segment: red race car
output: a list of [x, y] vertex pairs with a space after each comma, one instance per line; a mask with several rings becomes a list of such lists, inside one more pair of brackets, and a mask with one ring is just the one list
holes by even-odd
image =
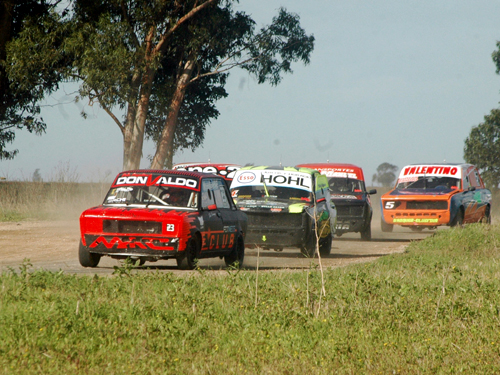
[[224, 257], [226, 264], [241, 267], [244, 257], [245, 239], [248, 217], [235, 206], [224, 179], [216, 175], [194, 172], [167, 170], [133, 170], [119, 173], [101, 205], [82, 212], [80, 219], [81, 239], [79, 249], [79, 262], [84, 267], [96, 267], [103, 255], [118, 259], [130, 258], [142, 265], [146, 261], [153, 261], [175, 258], [180, 269], [194, 269], [198, 258]]

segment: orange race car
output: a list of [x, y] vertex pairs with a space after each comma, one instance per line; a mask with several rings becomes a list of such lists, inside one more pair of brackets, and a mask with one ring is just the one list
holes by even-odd
[[476, 167], [469, 164], [417, 164], [405, 166], [401, 171], [395, 187], [381, 197], [381, 228], [383, 232], [391, 232], [394, 225], [400, 225], [418, 231], [425, 228], [434, 229], [438, 226], [446, 225], [451, 226], [460, 226], [466, 223], [482, 222], [491, 223], [491, 193], [485, 186]]

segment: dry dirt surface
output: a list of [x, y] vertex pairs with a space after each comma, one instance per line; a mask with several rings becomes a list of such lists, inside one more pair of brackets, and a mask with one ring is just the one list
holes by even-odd
[[[17, 271], [27, 258], [32, 265], [33, 270], [43, 269], [51, 271], [61, 271], [73, 274], [89, 274], [110, 275], [115, 271], [114, 266], [121, 266], [121, 261], [106, 257], [102, 258], [97, 268], [84, 268], [80, 266], [78, 259], [79, 227], [78, 219], [65, 221], [39, 221], [5, 222], [0, 223], [0, 273], [13, 269]], [[322, 267], [338, 267], [353, 263], [368, 262], [388, 254], [402, 252], [411, 241], [423, 239], [433, 233], [427, 230], [417, 233], [396, 226], [393, 233], [382, 233], [379, 229], [379, 221], [374, 219], [372, 223], [372, 241], [361, 241], [358, 233], [349, 233], [334, 239], [330, 256], [322, 258]], [[307, 259], [301, 255], [299, 249], [291, 248], [286, 248], [281, 252], [269, 250], [246, 249], [244, 265], [246, 269], [263, 271], [276, 270], [295, 270], [306, 269], [311, 266], [311, 262], [318, 263], [318, 259]], [[147, 262], [140, 270], [146, 272], [150, 270], [164, 272], [172, 272], [182, 274], [189, 274], [197, 271], [181, 271], [177, 269], [176, 263], [174, 259], [155, 262]], [[224, 272], [225, 267], [224, 261], [219, 258], [210, 258], [200, 260], [200, 268], [214, 272]]]

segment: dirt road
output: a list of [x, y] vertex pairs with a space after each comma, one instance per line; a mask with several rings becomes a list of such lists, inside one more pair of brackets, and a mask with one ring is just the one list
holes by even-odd
[[[31, 221], [0, 223], [0, 272], [5, 271], [10, 267], [18, 270], [24, 259], [29, 259], [34, 269], [43, 269], [78, 274], [112, 274], [115, 266], [120, 265], [120, 261], [107, 257], [103, 257], [98, 267], [93, 269], [81, 267], [78, 260], [79, 224], [77, 220], [67, 221]], [[372, 241], [366, 242], [360, 240], [359, 234], [346, 234], [339, 238], [334, 238], [331, 256], [321, 259], [324, 267], [337, 267], [352, 263], [371, 261], [381, 256], [397, 252], [402, 252], [410, 241], [424, 238], [432, 233], [426, 230], [420, 233], [415, 233], [402, 228], [395, 228], [393, 233], [382, 233], [379, 229], [379, 221], [375, 219], [372, 223]], [[258, 263], [259, 270], [302, 269], [310, 267], [311, 260], [303, 257], [298, 249], [289, 248], [281, 252], [246, 249], [244, 265], [248, 269], [256, 269]], [[142, 268], [169, 272], [186, 273], [177, 269], [175, 260], [168, 260], [153, 263], [147, 262]], [[225, 270], [224, 261], [218, 258], [202, 259], [200, 263], [201, 268], [209, 270]]]

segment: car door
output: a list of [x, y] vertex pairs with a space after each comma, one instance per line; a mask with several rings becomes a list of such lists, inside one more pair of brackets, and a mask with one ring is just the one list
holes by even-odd
[[202, 245], [201, 249], [202, 253], [209, 253], [217, 251], [219, 237], [223, 232], [223, 223], [222, 216], [217, 206], [214, 191], [218, 189], [218, 185], [215, 180], [216, 179], [207, 178], [202, 179], [201, 188], [201, 207], [203, 219], [203, 229], [201, 230], [202, 238]]
[[464, 214], [464, 223], [468, 223], [477, 222], [482, 216], [483, 205], [481, 201], [481, 187], [479, 182], [477, 173], [474, 167], [470, 167], [466, 172], [465, 181], [467, 188], [463, 194], [463, 204], [465, 209]]
[[336, 223], [336, 212], [335, 208], [331, 204], [328, 182], [326, 176], [317, 174], [315, 180], [315, 192], [317, 212], [318, 221], [317, 225], [320, 230], [320, 236], [323, 238], [330, 234], [334, 234]]
[[221, 216], [223, 224], [223, 229], [222, 238], [219, 238], [219, 244], [218, 242], [219, 249], [226, 251], [232, 249], [238, 230], [238, 212], [229, 192], [227, 185], [223, 179], [218, 179], [216, 182], [216, 187], [213, 191], [217, 207]]
[[231, 207], [232, 202], [224, 180], [220, 178], [207, 178], [202, 180], [201, 190], [202, 198], [201, 204], [204, 222], [204, 229], [202, 232], [202, 252], [213, 253], [221, 253], [226, 252], [232, 248], [235, 240], [237, 217]]

